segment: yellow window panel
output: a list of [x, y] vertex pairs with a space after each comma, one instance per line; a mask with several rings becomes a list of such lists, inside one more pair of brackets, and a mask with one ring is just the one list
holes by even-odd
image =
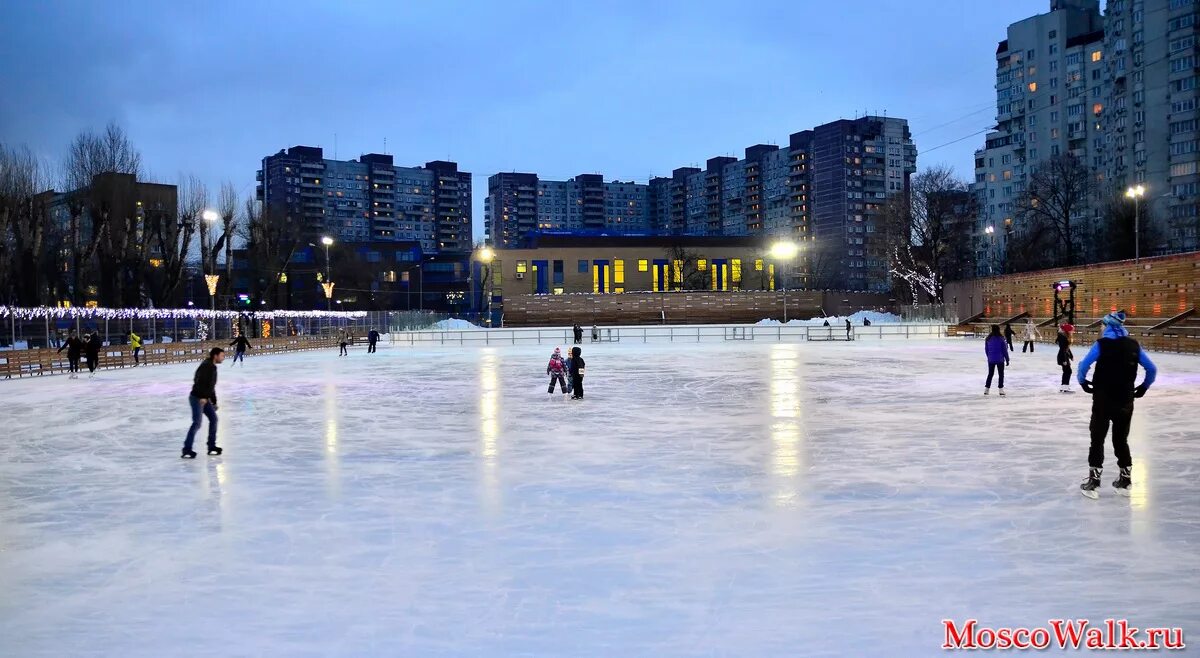
[[638, 272], [648, 272], [648, 259], [638, 259]]
[[703, 259], [697, 259], [697, 269], [701, 271], [707, 270], [707, 260]]
[[756, 259], [754, 263], [754, 267], [755, 271], [762, 271], [763, 269], [763, 260], [759, 259]]

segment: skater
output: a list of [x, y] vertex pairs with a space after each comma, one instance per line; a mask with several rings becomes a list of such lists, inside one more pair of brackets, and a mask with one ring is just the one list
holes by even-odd
[[591, 329], [591, 334], [592, 342], [598, 342], [600, 338], [600, 333], [597, 325], [594, 323]]
[[1027, 348], [1030, 353], [1034, 352], [1035, 341], [1038, 337], [1037, 329], [1032, 318], [1027, 318], [1026, 323], [1024, 327], [1022, 336], [1024, 341], [1022, 353], [1025, 353]]
[[84, 343], [76, 334], [75, 330], [71, 330], [67, 339], [58, 350], [59, 354], [66, 348], [69, 367], [69, 379], [77, 379], [78, 377], [81, 355], [84, 348]]
[[244, 355], [247, 349], [252, 349], [252, 346], [243, 333], [233, 340], [228, 346], [235, 347], [235, 355], [232, 363], [237, 363], [241, 361], [244, 367]]
[[194, 376], [194, 383], [189, 396], [189, 402], [192, 413], [192, 422], [185, 439], [181, 455], [185, 459], [194, 459], [197, 455], [192, 449], [195, 436], [202, 423], [201, 414], [208, 418], [209, 424], [207, 442], [207, 455], [220, 455], [224, 451], [216, 445], [218, 419], [217, 414], [217, 399], [215, 388], [217, 381], [217, 365], [223, 362], [224, 350], [216, 346], [210, 350], [209, 356], [197, 367]]
[[1070, 334], [1073, 327], [1068, 324], [1061, 325], [1055, 341], [1059, 349], [1056, 357], [1057, 363], [1062, 367], [1062, 376], [1060, 388], [1060, 392], [1065, 393], [1073, 393], [1069, 383], [1072, 371], [1071, 362], [1073, 359], [1073, 354], [1070, 348], [1071, 341]]
[[339, 335], [339, 348], [340, 346], [339, 356], [348, 356], [348, 352], [347, 348], [348, 344], [348, 337], [347, 333], [343, 331]]
[[863, 320], [863, 327], [867, 327], [871, 326], [871, 323], [869, 319], [864, 317]]
[[83, 346], [85, 356], [88, 362], [89, 374], [89, 379], [93, 379], [96, 370], [99, 364], [99, 354], [101, 343], [98, 333], [92, 333]]
[[846, 338], [849, 340], [851, 339], [852, 326], [851, 322], [848, 317], [845, 321]]
[[551, 357], [547, 367], [547, 375], [551, 377], [549, 385], [548, 393], [553, 395], [556, 382], [560, 385], [563, 397], [568, 393], [568, 388], [564, 376], [567, 371], [567, 366], [563, 359], [560, 348], [556, 347]]
[[581, 347], [573, 347], [571, 352], [570, 369], [572, 399], [578, 400], [583, 399], [584, 395], [583, 382], [585, 362], [581, 355]]
[[[1102, 320], [1104, 328], [1101, 338], [1093, 345], [1080, 364], [1077, 379], [1082, 388], [1093, 396], [1089, 431], [1091, 440], [1088, 458], [1089, 472], [1080, 488], [1082, 494], [1093, 499], [1097, 498], [1103, 466], [1105, 437], [1111, 422], [1113, 448], [1120, 471], [1118, 478], [1111, 483], [1118, 493], [1128, 496], [1130, 492], [1132, 459], [1127, 441], [1134, 407], [1134, 399], [1143, 397], [1156, 379], [1157, 368], [1124, 327], [1126, 317], [1123, 310], [1107, 314]], [[1142, 384], [1134, 387], [1139, 363], [1145, 369], [1145, 375]], [[1094, 362], [1096, 367], [1093, 381], [1087, 380], [1087, 373]]]
[[572, 358], [569, 354], [564, 361], [564, 366], [566, 373], [565, 382], [566, 380], [566, 390], [568, 394], [573, 393], [573, 380], [570, 374], [571, 370]]
[[143, 347], [142, 338], [131, 330], [127, 335], [127, 339], [132, 350], [132, 354], [134, 359], [134, 367], [137, 367], [140, 363], [140, 353]]
[[825, 327], [829, 327], [831, 326], [829, 321], [827, 319], [823, 322], [823, 326]]
[[998, 388], [1000, 396], [1005, 396], [1004, 387], [1004, 368], [1009, 362], [1008, 352], [999, 325], [993, 324], [989, 335], [985, 341], [985, 352], [988, 362], [988, 373], [985, 385], [985, 395], [989, 395], [994, 373], [998, 370]]
[[1004, 336], [1008, 346], [1009, 351], [1015, 351], [1015, 348], [1013, 344], [1013, 337], [1015, 333], [1011, 327], [1010, 323], [1006, 322], [1004, 326]]
[[380, 337], [379, 332], [374, 329], [371, 329], [368, 334], [368, 353], [376, 353], [376, 345]]
[[583, 334], [583, 330], [581, 326], [576, 322], [573, 326], [573, 330], [574, 344], [578, 345], [582, 343]]

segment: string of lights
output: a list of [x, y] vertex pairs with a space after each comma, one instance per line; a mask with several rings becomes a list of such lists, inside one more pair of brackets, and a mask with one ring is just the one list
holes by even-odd
[[20, 320], [33, 320], [45, 318], [53, 320], [66, 319], [120, 320], [141, 319], [225, 319], [232, 320], [249, 315], [259, 319], [323, 319], [350, 319], [366, 317], [366, 311], [323, 311], [255, 310], [237, 311], [193, 309], [176, 309], [102, 308], [96, 307], [22, 307], [0, 306], [0, 318], [12, 318]]

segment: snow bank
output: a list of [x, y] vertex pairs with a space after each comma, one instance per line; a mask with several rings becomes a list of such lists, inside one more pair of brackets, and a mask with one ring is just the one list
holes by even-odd
[[[864, 318], [869, 319], [872, 324], [899, 323], [902, 319], [895, 314], [875, 311], [859, 311], [849, 316], [816, 317], [805, 320], [791, 319], [785, 324], [798, 326], [822, 326], [826, 320], [833, 326], [843, 325], [848, 317], [854, 326], [862, 326]], [[758, 326], [776, 326], [784, 324], [778, 320], [764, 319], [754, 323]]]
[[446, 331], [449, 330], [462, 330], [479, 329], [479, 327], [465, 320], [453, 318], [445, 320], [442, 320], [435, 323], [430, 327], [430, 330]]

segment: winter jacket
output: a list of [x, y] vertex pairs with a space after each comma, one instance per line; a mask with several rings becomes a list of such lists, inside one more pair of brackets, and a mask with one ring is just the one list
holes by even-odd
[[232, 346], [236, 346], [236, 351], [243, 352], [248, 349], [252, 349], [251, 344], [245, 336], [239, 336], [228, 345]]
[[985, 352], [989, 364], [997, 364], [1006, 363], [1008, 359], [1008, 348], [1004, 337], [999, 335], [989, 335], [985, 341]]
[[564, 374], [567, 369], [566, 363], [560, 355], [553, 355], [550, 360], [547, 367], [547, 375], [557, 375]]
[[1065, 334], [1061, 333], [1056, 338], [1056, 344], [1058, 345], [1059, 349], [1057, 356], [1057, 362], [1060, 366], [1065, 362], [1073, 361], [1073, 354], [1070, 348], [1070, 340]]
[[379, 332], [373, 330], [368, 333], [368, 339], [369, 343], [376, 343], [380, 336]]
[[1006, 339], [1011, 339], [1015, 334], [1010, 325], [1006, 324], [1003, 330], [1003, 334]]
[[100, 339], [94, 336], [84, 343], [83, 348], [88, 361], [91, 362], [98, 360], [101, 343]]
[[1107, 403], [1116, 406], [1124, 406], [1132, 402], [1134, 397], [1137, 366], [1141, 365], [1146, 371], [1142, 386], [1148, 390], [1155, 380], [1157, 371], [1156, 366], [1123, 327], [1106, 327], [1100, 340], [1095, 343], [1079, 364], [1077, 381], [1082, 384], [1086, 379], [1088, 371], [1094, 363], [1097, 367], [1093, 377], [1093, 391], [1094, 401]]
[[68, 357], [73, 358], [79, 358], [84, 347], [84, 342], [77, 337], [69, 337], [58, 350], [59, 354], [66, 348], [68, 352]]
[[1028, 341], [1036, 341], [1039, 336], [1036, 327], [1033, 322], [1026, 322], [1022, 336], [1023, 340]]
[[136, 334], [131, 332], [129, 337], [130, 339], [130, 345], [132, 349], [138, 349], [143, 347], [143, 343], [141, 337]]
[[199, 399], [207, 399], [215, 406], [217, 402], [215, 388], [217, 381], [217, 367], [211, 358], [206, 358], [198, 367], [194, 375], [194, 383], [190, 395]]
[[582, 356], [572, 356], [570, 361], [569, 370], [572, 377], [578, 376], [582, 377], [584, 374], [585, 362]]

